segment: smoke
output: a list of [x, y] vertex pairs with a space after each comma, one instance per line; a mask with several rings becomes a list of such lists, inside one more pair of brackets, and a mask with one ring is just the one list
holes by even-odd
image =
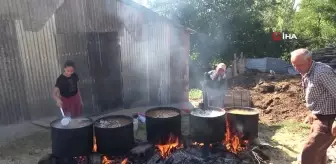
[[[122, 66], [124, 81], [123, 79], [124, 87], [130, 91], [123, 96], [130, 102], [132, 107], [148, 105], [148, 101], [149, 105], [168, 104], [171, 100], [169, 95], [173, 89], [177, 89], [180, 91], [184, 88], [177, 88], [183, 84], [181, 84], [184, 64], [183, 57], [185, 55], [184, 28], [179, 27], [166, 18], [164, 18], [144, 7], [133, 3], [127, 4], [121, 4], [121, 10], [118, 14], [118, 18], [123, 25], [123, 28], [119, 31], [122, 48]], [[171, 87], [170, 83], [175, 83], [179, 83], [176, 88]], [[148, 1], [141, 1], [144, 6], [148, 5]]]

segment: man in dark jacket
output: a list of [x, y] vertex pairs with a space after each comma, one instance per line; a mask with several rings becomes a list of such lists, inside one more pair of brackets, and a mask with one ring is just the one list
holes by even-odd
[[207, 106], [212, 106], [221, 108], [224, 107], [224, 100], [225, 92], [227, 89], [227, 79], [225, 73], [226, 69], [226, 65], [223, 63], [221, 63], [216, 66], [216, 69], [208, 72], [205, 72], [204, 75], [203, 92], [203, 103]]

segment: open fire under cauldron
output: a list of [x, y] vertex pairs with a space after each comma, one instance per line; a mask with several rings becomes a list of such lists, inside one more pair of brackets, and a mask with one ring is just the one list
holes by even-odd
[[259, 110], [253, 108], [245, 107], [227, 107], [226, 109], [225, 107], [226, 113], [227, 124], [228, 122], [229, 124], [231, 134], [232, 133], [238, 134], [241, 139], [244, 140], [252, 141], [254, 139], [258, 137], [258, 128], [259, 114]]
[[196, 109], [191, 112], [190, 119], [190, 136], [191, 138], [194, 142], [203, 143], [206, 145], [213, 143], [220, 143], [223, 141], [225, 134], [226, 127], [225, 122], [225, 111], [224, 111], [220, 109], [210, 109], [212, 110], [204, 109]]
[[[84, 137], [71, 144], [60, 146], [69, 149], [62, 153], [67, 157], [78, 157], [82, 160], [76, 160], [73, 164], [189, 164], [205, 164], [209, 163], [216, 164], [242, 164], [243, 159], [255, 156], [257, 154], [242, 156], [228, 148], [227, 143], [230, 139], [227, 132], [231, 135], [230, 130], [241, 124], [239, 121], [231, 121], [238, 119], [231, 115], [237, 114], [232, 110], [226, 109], [227, 113], [221, 110], [216, 113], [211, 115], [210, 119], [205, 117], [199, 116], [197, 112], [193, 112], [190, 116], [191, 131], [190, 136], [182, 136], [181, 131], [181, 113], [179, 109], [168, 107], [160, 107], [149, 109], [146, 113], [146, 121], [147, 141], [134, 140], [133, 122], [133, 118], [121, 115], [104, 117], [99, 119], [93, 124], [92, 121], [83, 127], [90, 127], [86, 133], [80, 132]], [[255, 130], [250, 131], [247, 129], [241, 131], [253, 138], [252, 136], [257, 137]], [[58, 153], [62, 154], [57, 146], [57, 150], [53, 145], [53, 156]], [[41, 164], [58, 164], [58, 163], [49, 162], [52, 160], [47, 160], [38, 163]], [[217, 127], [210, 130], [202, 124], [211, 125]], [[72, 148], [70, 153], [70, 146], [79, 146], [82, 151]], [[60, 139], [53, 137], [53, 142], [60, 144]], [[93, 128], [95, 131], [95, 137], [93, 137]], [[60, 164], [71, 164], [69, 163], [61, 162]], [[249, 122], [255, 122], [254, 118]], [[205, 157], [204, 154], [205, 149], [207, 152]], [[201, 134], [202, 130], [207, 133]], [[254, 163], [251, 161], [243, 163]], [[55, 131], [51, 133], [55, 136]], [[231, 123], [234, 126], [230, 128]]]
[[177, 140], [182, 137], [181, 136], [181, 111], [178, 109], [170, 107], [156, 107], [158, 108], [153, 108], [146, 111], [145, 116], [146, 114], [146, 124], [147, 140], [153, 144], [156, 145], [163, 144], [161, 145], [167, 144], [173, 140]]

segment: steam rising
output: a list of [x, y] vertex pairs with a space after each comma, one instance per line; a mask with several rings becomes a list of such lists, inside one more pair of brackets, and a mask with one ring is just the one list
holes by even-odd
[[[183, 67], [186, 66], [182, 61], [186, 59], [185, 50], [186, 49], [184, 39], [184, 28], [179, 27], [171, 22], [146, 8], [135, 4], [131, 5], [121, 3], [120, 1], [116, 1], [118, 7], [120, 11], [113, 15], [113, 8], [107, 9], [107, 14], [112, 14], [109, 16], [114, 16], [123, 25], [121, 29], [119, 29], [119, 36], [121, 48], [123, 87], [125, 91], [124, 96], [127, 102], [132, 103], [131, 107], [147, 105], [148, 102], [153, 102], [159, 104], [168, 104], [170, 101], [170, 92], [173, 88], [170, 87], [170, 83], [175, 83], [184, 78], [178, 74], [183, 74]], [[141, 2], [146, 6], [147, 2], [146, 0]], [[174, 78], [170, 76], [174, 74]]]
[[192, 111], [191, 114], [199, 117], [216, 117], [223, 116], [225, 113], [225, 111], [213, 110], [206, 110], [200, 109], [196, 109]]

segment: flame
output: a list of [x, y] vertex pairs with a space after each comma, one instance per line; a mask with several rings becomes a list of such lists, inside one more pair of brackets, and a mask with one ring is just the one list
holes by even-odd
[[128, 159], [126, 158], [120, 163], [123, 164], [127, 164], [128, 163]]
[[[116, 160], [112, 160], [107, 157], [107, 156], [102, 156], [102, 160], [101, 164], [110, 164], [117, 163], [118, 159], [116, 162]], [[124, 158], [120, 164], [127, 164], [128, 162], [128, 158], [125, 158], [125, 160]]]
[[108, 159], [107, 156], [103, 156], [102, 159], [102, 164], [112, 164], [113, 161]]
[[179, 145], [179, 139], [173, 135], [171, 134], [169, 137], [168, 144], [159, 145], [155, 145], [158, 149], [161, 156], [161, 157], [165, 158], [171, 154], [174, 149], [178, 148], [182, 148], [183, 145]]
[[96, 141], [96, 137], [94, 135], [93, 141], [94, 145], [93, 146], [93, 150], [91, 151], [96, 152], [97, 152], [97, 146]]
[[230, 124], [226, 115], [226, 129], [225, 138], [223, 142], [224, 146], [226, 146], [226, 149], [231, 152], [237, 154], [237, 153], [246, 149], [246, 147], [242, 145], [247, 145], [248, 143], [248, 141], [246, 140], [241, 140], [242, 136], [238, 136], [238, 135], [231, 132], [230, 128]]

